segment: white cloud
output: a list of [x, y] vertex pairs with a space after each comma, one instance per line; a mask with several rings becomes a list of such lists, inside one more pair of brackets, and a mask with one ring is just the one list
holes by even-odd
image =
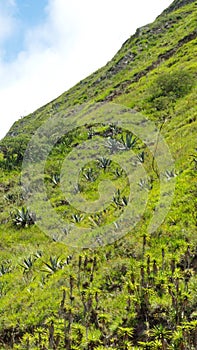
[[[15, 60], [11, 62], [0, 62], [0, 118], [1, 122], [0, 137], [2, 137], [14, 121], [22, 115], [25, 115], [53, 99], [77, 82], [110, 60], [126, 39], [139, 27], [153, 20], [162, 10], [170, 4], [171, 0], [152, 0], [148, 2], [144, 0], [133, 1], [129, 0], [118, 1], [114, 0], [102, 0], [98, 1], [86, 0], [49, 0], [46, 10], [47, 18], [44, 24], [31, 28], [25, 33], [25, 49], [19, 53]], [[12, 33], [13, 27], [12, 16], [8, 16], [3, 35], [4, 39]]]
[[13, 19], [8, 16], [3, 15], [2, 11], [1, 13], [0, 11], [0, 41], [1, 43], [11, 34], [13, 25], [12, 20]]
[[12, 0], [10, 0], [6, 2], [4, 0], [0, 2], [0, 47], [2, 46], [7, 38], [12, 35], [12, 34], [16, 28], [16, 21], [13, 15], [13, 9], [15, 6], [15, 2]]

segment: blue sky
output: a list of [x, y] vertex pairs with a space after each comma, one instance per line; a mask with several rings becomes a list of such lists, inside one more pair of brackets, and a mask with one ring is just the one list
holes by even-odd
[[14, 60], [19, 52], [25, 49], [25, 34], [28, 29], [29, 28], [37, 26], [46, 20], [47, 16], [46, 12], [46, 8], [48, 1], [46, 0], [29, 0], [5, 1], [3, 0], [3, 5], [0, 6], [1, 10], [6, 12], [7, 14], [12, 16], [14, 22], [14, 30], [10, 36], [9, 35], [4, 45], [4, 60], [9, 61], [7, 62]]
[[53, 99], [97, 69], [107, 63], [119, 49], [124, 41], [132, 35], [137, 28], [151, 22], [173, 1], [171, 0], [95, 0], [0, 0], [0, 139], [4, 136], [14, 122], [22, 116], [26, 115]]

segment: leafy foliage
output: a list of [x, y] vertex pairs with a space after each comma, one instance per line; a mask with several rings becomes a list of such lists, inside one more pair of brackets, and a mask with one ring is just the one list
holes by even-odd
[[151, 95], [149, 99], [153, 105], [157, 110], [163, 110], [167, 108], [170, 104], [175, 103], [177, 99], [183, 97], [190, 92], [194, 84], [194, 78], [191, 73], [184, 70], [175, 71], [168, 73], [169, 72], [162, 73], [156, 78], [150, 90]]
[[[196, 300], [197, 280], [196, 199], [196, 144], [196, 60], [196, 7], [194, 1], [187, 1], [187, 5], [177, 6], [178, 0], [175, 7], [159, 16], [154, 23], [139, 29], [122, 47], [111, 62], [44, 107], [14, 124], [6, 138], [0, 142], [0, 307], [0, 349], [98, 349], [115, 349], [119, 350], [134, 349], [185, 349], [195, 350], [197, 326]], [[34, 224], [36, 218], [26, 206], [20, 183], [20, 169], [26, 146], [34, 132], [49, 116], [64, 113], [69, 108], [74, 108], [85, 101], [111, 101], [142, 112], [155, 122], [166, 140], [175, 161], [176, 172], [170, 169], [163, 175], [166, 188], [165, 196], [168, 196], [168, 184], [174, 179], [176, 183], [175, 194], [171, 208], [160, 228], [150, 234], [147, 229], [160, 194], [159, 181], [152, 166], [153, 157], [143, 143], [130, 133], [113, 124], [105, 125], [99, 123], [76, 128], [57, 142], [47, 160], [45, 168], [47, 196], [54, 208], [65, 220], [65, 236], [70, 234], [68, 221], [72, 220], [74, 225], [86, 228], [96, 227], [99, 232], [101, 226], [110, 224], [127, 208], [129, 192], [127, 174], [109, 158], [108, 154], [118, 153], [122, 158], [131, 151], [136, 154], [131, 159], [134, 173], [137, 166], [144, 166], [148, 177], [137, 179], [140, 194], [144, 189], [149, 193], [146, 209], [138, 224], [123, 237], [111, 245], [78, 251], [59, 242], [57, 236], [48, 237]], [[99, 181], [110, 180], [116, 188], [108, 206], [98, 213], [83, 215], [71, 206], [60, 189], [60, 169], [66, 155], [80, 143], [98, 137], [102, 137], [107, 156], [94, 160], [81, 170], [81, 176], [75, 190], [91, 201], [98, 199]], [[114, 235], [120, 227], [114, 225]], [[38, 160], [40, 150], [38, 146]]]

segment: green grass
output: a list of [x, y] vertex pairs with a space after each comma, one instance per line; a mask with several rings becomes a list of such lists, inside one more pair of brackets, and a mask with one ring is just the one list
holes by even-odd
[[[135, 35], [128, 39], [112, 60], [105, 66], [50, 103], [15, 123], [7, 136], [0, 144], [0, 348], [5, 349], [146, 349], [188, 349], [195, 350], [197, 319], [196, 306], [197, 292], [196, 178], [196, 93], [197, 89], [196, 60], [197, 48], [195, 34], [190, 40], [185, 39], [196, 30], [196, 3], [194, 1], [169, 13], [165, 12], [151, 24], [138, 30]], [[160, 193], [160, 182], [157, 176], [157, 168], [150, 150], [139, 137], [132, 150], [114, 150], [108, 148], [111, 139], [120, 145], [129, 130], [112, 126], [114, 109], [108, 115], [108, 122], [105, 126], [94, 108], [95, 102], [108, 102], [135, 109], [154, 122], [167, 143], [175, 165], [175, 172], [163, 174], [163, 189], [168, 198], [172, 182], [175, 181], [175, 190], [171, 206], [162, 224], [152, 234], [148, 229], [153, 216], [163, 204], [158, 204]], [[62, 220], [58, 223], [48, 214], [48, 226], [52, 230], [47, 234], [40, 228], [39, 215], [36, 224], [25, 227], [15, 227], [12, 214], [26, 206], [26, 198], [21, 186], [21, 166], [24, 152], [35, 131], [53, 115], [55, 132], [51, 136], [52, 142], [62, 127], [55, 124], [55, 120], [70, 113], [70, 131], [54, 144], [45, 161], [40, 160], [37, 165], [43, 165], [44, 173], [40, 174], [34, 164], [30, 164], [31, 174], [35, 174], [32, 186], [39, 189], [43, 177], [47, 197], [55, 213]], [[146, 180], [142, 177], [137, 180], [137, 191], [132, 192], [131, 199], [137, 193], [141, 199], [148, 197], [144, 212], [135, 226], [129, 225], [127, 232], [122, 236], [118, 227], [113, 227], [114, 238], [112, 244], [102, 245], [102, 230], [121, 216], [127, 207], [122, 199], [129, 196], [129, 177], [121, 165], [128, 162], [134, 172], [139, 161], [137, 157], [143, 151], [145, 156], [141, 166], [147, 174]], [[69, 179], [62, 177], [65, 158], [69, 159], [69, 174], [74, 174], [76, 163], [80, 167], [77, 190], [89, 206], [98, 200], [100, 192], [108, 204], [94, 213], [85, 212], [68, 201]], [[87, 148], [88, 142], [101, 142], [105, 157], [112, 160], [105, 170], [99, 166], [98, 157]], [[73, 242], [76, 234], [77, 247], [57, 241], [62, 222], [65, 227], [65, 240], [69, 241], [69, 235], [74, 224]], [[37, 138], [37, 157], [39, 158], [49, 136], [45, 133]], [[97, 241], [97, 247], [85, 248], [84, 243]], [[134, 203], [131, 214], [134, 218], [140, 202]], [[37, 199], [43, 199], [43, 195], [38, 190]], [[107, 180], [107, 189], [100, 185]], [[86, 125], [82, 125], [86, 111]], [[96, 229], [95, 233], [89, 233], [89, 229]], [[84, 228], [85, 234], [78, 235]], [[79, 154], [84, 158], [79, 162]]]

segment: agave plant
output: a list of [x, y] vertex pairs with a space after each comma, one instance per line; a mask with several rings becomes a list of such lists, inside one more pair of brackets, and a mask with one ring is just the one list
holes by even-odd
[[60, 180], [60, 175], [59, 174], [55, 174], [51, 177], [53, 178], [51, 179], [54, 185], [57, 186], [59, 184]]
[[44, 261], [45, 269], [42, 271], [46, 272], [50, 274], [52, 274], [59, 270], [63, 268], [65, 264], [59, 257], [53, 256], [55, 257], [50, 256], [49, 261], [49, 263], [45, 262]]
[[16, 209], [15, 213], [12, 214], [13, 220], [14, 225], [21, 227], [27, 227], [34, 224], [36, 220], [36, 217], [34, 213], [31, 213], [29, 209], [24, 207], [20, 208], [22, 209]]
[[11, 266], [7, 264], [1, 264], [0, 269], [0, 276], [2, 276], [10, 272], [11, 272]]
[[127, 206], [129, 201], [127, 197], [125, 196], [122, 197], [121, 205], [123, 206]]
[[139, 185], [141, 189], [151, 190], [152, 188], [152, 184], [150, 179], [146, 180], [147, 179], [140, 179], [139, 183], [137, 184]]
[[168, 181], [169, 180], [172, 178], [175, 178], [177, 176], [174, 171], [175, 170], [166, 170], [165, 175]]
[[106, 170], [110, 165], [111, 164], [111, 160], [107, 158], [103, 157], [100, 157], [97, 161], [100, 168], [102, 168], [105, 172]]
[[76, 184], [74, 187], [74, 194], [80, 193], [82, 190], [82, 188], [80, 184]]
[[108, 148], [109, 149], [111, 153], [115, 153], [119, 151], [119, 150], [123, 150], [124, 149], [124, 145], [120, 142], [117, 140], [112, 138], [108, 138], [107, 142], [105, 144], [106, 148]]
[[122, 176], [123, 174], [123, 169], [121, 169], [117, 167], [114, 172], [115, 176], [118, 178]]
[[79, 223], [83, 220], [84, 216], [80, 214], [74, 214], [73, 213], [72, 218], [75, 223]]
[[39, 250], [37, 251], [36, 252], [34, 255], [35, 258], [37, 259], [42, 257], [42, 251]]
[[118, 207], [123, 207], [128, 205], [128, 198], [125, 196], [121, 197], [121, 194], [119, 188], [116, 193], [114, 195], [112, 199], [112, 202]]
[[91, 168], [86, 169], [84, 170], [83, 175], [86, 179], [86, 180], [91, 182], [95, 181], [94, 170]]
[[137, 155], [137, 158], [140, 163], [144, 163], [145, 159], [145, 152], [143, 151]]
[[122, 136], [121, 140], [123, 145], [123, 149], [128, 150], [133, 149], [136, 144], [137, 140], [138, 139], [131, 134], [132, 133], [127, 133], [125, 138]]
[[95, 226], [100, 226], [102, 222], [103, 218], [102, 213], [98, 213], [96, 214], [95, 214], [91, 216], [89, 216], [89, 219], [92, 225]]
[[120, 190], [118, 189], [116, 193], [114, 195], [112, 200], [116, 206], [120, 206], [119, 205], [121, 199]]
[[31, 257], [27, 257], [29, 258], [23, 260], [23, 263], [19, 266], [23, 267], [23, 273], [26, 273], [30, 271], [33, 266], [35, 260], [34, 258], [30, 256]]

